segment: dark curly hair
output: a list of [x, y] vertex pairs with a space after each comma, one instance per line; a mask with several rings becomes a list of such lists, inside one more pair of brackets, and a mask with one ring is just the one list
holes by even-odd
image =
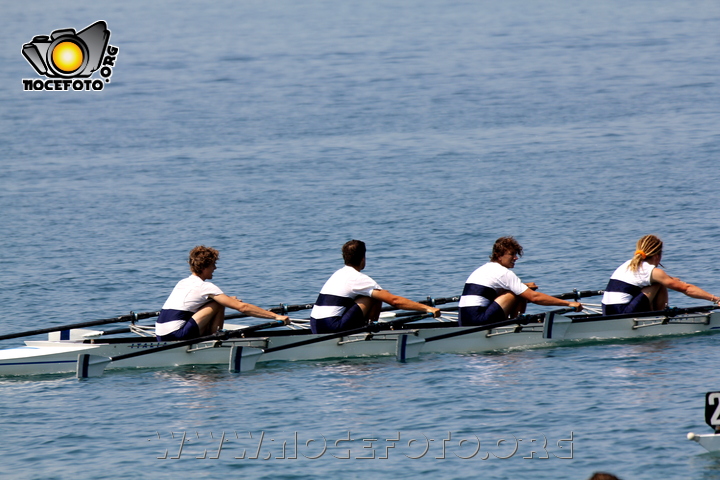
[[506, 253], [514, 253], [518, 255], [518, 256], [522, 256], [523, 252], [522, 246], [511, 236], [507, 237], [502, 237], [496, 240], [495, 244], [493, 245], [492, 254], [490, 257], [490, 260], [495, 262]]
[[192, 273], [199, 275], [206, 268], [216, 263], [219, 257], [219, 253], [216, 249], [200, 245], [202, 246], [197, 246], [191, 250], [188, 261]]

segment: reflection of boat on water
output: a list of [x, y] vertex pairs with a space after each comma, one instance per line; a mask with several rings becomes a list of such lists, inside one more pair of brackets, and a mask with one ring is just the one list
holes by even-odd
[[599, 340], [644, 338], [671, 335], [692, 334], [720, 329], [720, 314], [710, 307], [676, 308], [643, 314], [603, 316], [596, 314], [567, 314], [568, 310], [523, 316], [497, 324], [475, 327], [460, 327], [449, 312], [440, 319], [418, 318], [416, 312], [384, 313], [380, 321], [369, 327], [336, 334], [312, 334], [306, 324], [294, 324], [280, 328], [277, 322], [257, 326], [226, 325], [226, 331], [208, 337], [180, 342], [156, 342], [151, 328], [137, 329], [134, 336], [117, 338], [97, 330], [73, 329], [68, 332], [52, 332], [47, 340], [25, 341], [25, 346], [0, 350], [0, 375], [28, 375], [62, 373], [76, 373], [80, 376], [91, 376], [102, 373], [103, 369], [172, 367], [180, 365], [227, 365], [232, 372], [252, 370], [257, 362], [309, 360], [382, 356], [395, 356], [402, 361], [426, 353], [478, 353], [522, 347], [540, 347]]

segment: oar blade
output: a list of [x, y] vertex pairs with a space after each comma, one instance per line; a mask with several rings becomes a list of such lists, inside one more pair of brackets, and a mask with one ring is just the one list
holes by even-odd
[[78, 357], [76, 371], [76, 375], [78, 379], [102, 376], [107, 365], [111, 362], [110, 358], [102, 356], [87, 354], [80, 354]]
[[230, 350], [229, 367], [229, 371], [232, 373], [239, 373], [254, 370], [256, 363], [263, 351], [257, 348], [239, 346], [233, 345]]
[[422, 348], [425, 343], [424, 339], [412, 334], [402, 334], [397, 337], [396, 344], [396, 360], [403, 363], [409, 359], [418, 357]]

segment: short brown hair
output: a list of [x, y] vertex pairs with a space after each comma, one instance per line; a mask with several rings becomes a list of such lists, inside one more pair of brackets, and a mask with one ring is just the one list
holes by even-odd
[[508, 237], [502, 237], [496, 240], [495, 244], [493, 246], [492, 253], [490, 257], [490, 261], [496, 261], [505, 254], [511, 252], [516, 254], [521, 257], [523, 253], [523, 247], [511, 236]]
[[192, 273], [199, 275], [206, 268], [216, 263], [219, 257], [219, 253], [216, 249], [200, 245], [202, 246], [197, 246], [191, 250], [188, 261]]
[[342, 250], [343, 258], [345, 265], [354, 266], [359, 266], [366, 255], [366, 247], [364, 242], [359, 240], [350, 240], [343, 245]]

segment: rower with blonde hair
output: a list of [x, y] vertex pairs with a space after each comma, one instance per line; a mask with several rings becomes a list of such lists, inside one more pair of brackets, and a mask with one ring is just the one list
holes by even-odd
[[661, 265], [663, 243], [656, 235], [644, 235], [637, 243], [635, 253], [632, 258], [618, 267], [612, 275], [606, 288], [602, 300], [603, 314], [608, 315], [663, 310], [668, 304], [668, 289], [675, 290], [693, 298], [707, 300], [720, 305], [720, 297], [711, 294], [696, 286], [670, 276], [661, 267], [665, 268]]

